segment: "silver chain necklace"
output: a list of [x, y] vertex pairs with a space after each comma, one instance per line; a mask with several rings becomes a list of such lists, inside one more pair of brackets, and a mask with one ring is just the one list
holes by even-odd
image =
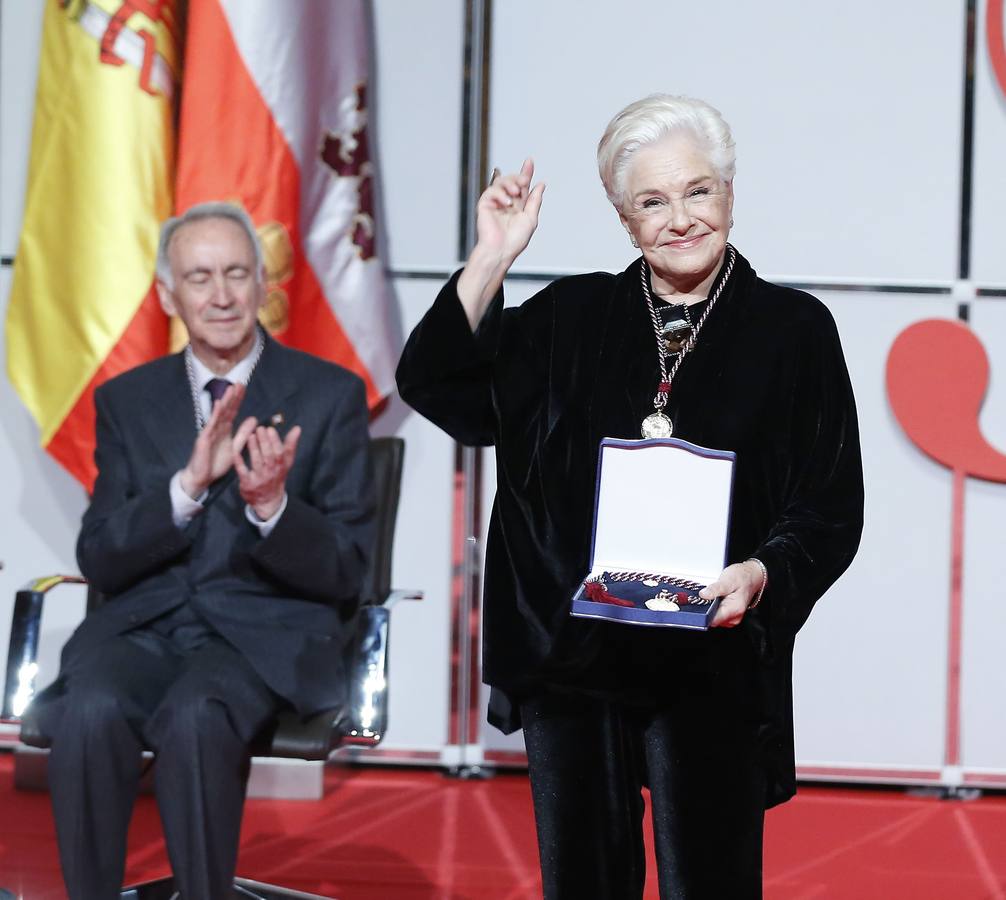
[[[201, 390], [197, 383], [192, 357], [193, 353], [191, 344], [186, 346], [184, 357], [186, 372], [189, 384], [197, 431], [201, 431], [205, 426], [206, 422], [200, 402]], [[247, 386], [251, 379], [262, 355], [266, 341], [262, 337], [261, 332], [257, 331], [255, 355], [246, 379], [242, 382]]]
[[[655, 411], [644, 418], [641, 424], [641, 433], [643, 438], [666, 438], [673, 434], [673, 425], [670, 419], [663, 411], [667, 404], [672, 382], [685, 357], [696, 345], [698, 334], [730, 278], [736, 259], [736, 252], [732, 245], [727, 244], [728, 259], [724, 275], [714, 292], [709, 296], [707, 306], [682, 346], [670, 371], [666, 369], [665, 350], [660, 320], [652, 300], [649, 283], [650, 270], [645, 260], [641, 260], [640, 266], [642, 289], [656, 337], [661, 378], [653, 403]], [[686, 320], [691, 323], [686, 306]]]

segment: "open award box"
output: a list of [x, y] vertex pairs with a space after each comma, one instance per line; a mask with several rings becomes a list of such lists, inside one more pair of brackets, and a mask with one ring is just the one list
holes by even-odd
[[649, 626], [664, 626], [704, 630], [708, 628], [720, 601], [699, 599], [698, 592], [718, 577], [725, 564], [735, 457], [734, 452], [709, 450], [676, 438], [634, 440], [606, 438], [600, 442], [590, 571], [574, 596], [571, 613], [576, 616]]

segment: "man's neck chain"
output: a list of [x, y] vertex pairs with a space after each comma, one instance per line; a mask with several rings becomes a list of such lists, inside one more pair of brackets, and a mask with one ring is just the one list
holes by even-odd
[[[206, 421], [202, 411], [202, 406], [200, 402], [202, 390], [197, 382], [193, 360], [194, 355], [190, 344], [185, 347], [184, 358], [186, 372], [189, 383], [194, 412], [197, 431], [201, 431], [205, 427]], [[256, 329], [256, 341], [251, 368], [243, 382], [245, 386], [249, 384], [261, 357], [265, 346], [265, 341], [260, 330]]]

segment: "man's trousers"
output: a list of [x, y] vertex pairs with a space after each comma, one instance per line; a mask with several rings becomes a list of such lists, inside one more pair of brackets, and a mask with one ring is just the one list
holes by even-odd
[[63, 874], [70, 900], [114, 900], [119, 897], [124, 875], [127, 830], [141, 774], [143, 747], [153, 750], [156, 796], [176, 884], [185, 900], [212, 900], [229, 897], [235, 869], [242, 812], [250, 759], [249, 744], [282, 704], [237, 651], [213, 633], [183, 640], [146, 628], [118, 636], [94, 648], [90, 657], [60, 676], [60, 687], [39, 708], [39, 724], [52, 741], [49, 778]]

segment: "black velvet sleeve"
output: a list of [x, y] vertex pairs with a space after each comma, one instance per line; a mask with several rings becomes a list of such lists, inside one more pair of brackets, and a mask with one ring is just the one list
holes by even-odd
[[403, 351], [396, 374], [399, 391], [406, 403], [462, 443], [474, 446], [493, 445], [495, 430], [493, 421], [492, 386], [492, 368], [496, 353], [503, 300], [502, 290], [492, 301], [477, 330], [473, 334], [456, 292], [458, 271], [442, 288], [432, 306], [412, 333]]
[[787, 460], [781, 508], [764, 541], [752, 554], [766, 565], [770, 582], [761, 606], [753, 613], [777, 640], [790, 642], [811, 612], [813, 605], [849, 566], [859, 545], [863, 524], [864, 489], [860, 444], [854, 396], [834, 321], [824, 306], [817, 306], [819, 316], [799, 329], [793, 350], [797, 360], [790, 396], [777, 398], [786, 411], [774, 426], [787, 434], [765, 435], [767, 440], [780, 439]]
[[497, 443], [501, 416], [511, 422], [534, 420], [542, 399], [544, 360], [536, 348], [535, 331], [525, 320], [541, 306], [534, 298], [518, 308], [504, 310], [504, 293], [500, 289], [473, 333], [457, 294], [458, 272], [443, 286], [434, 303], [408, 338], [396, 374], [399, 391], [406, 403], [462, 443], [473, 446], [489, 446]]

